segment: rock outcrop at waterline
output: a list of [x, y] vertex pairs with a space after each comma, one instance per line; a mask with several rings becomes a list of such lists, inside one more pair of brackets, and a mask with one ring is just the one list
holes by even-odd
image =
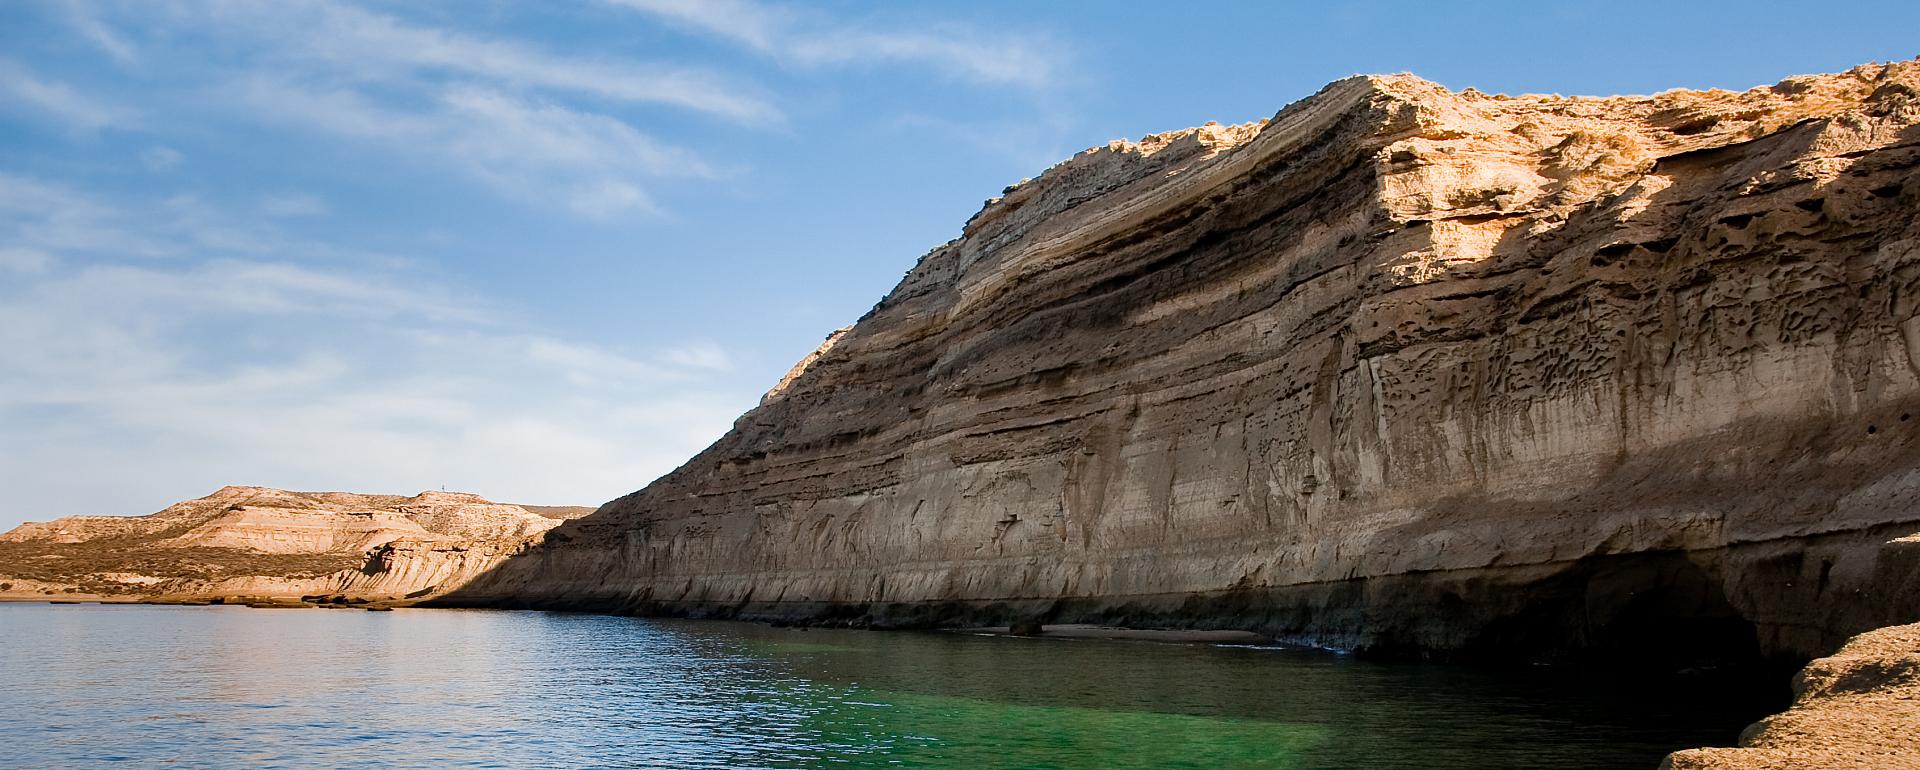
[[76, 595], [108, 599], [188, 600], [232, 597], [293, 598], [303, 596], [388, 601], [418, 598], [458, 585], [534, 543], [564, 519], [586, 514], [591, 508], [502, 505], [465, 493], [425, 492], [411, 497], [341, 493], [302, 493], [257, 487], [229, 486], [203, 498], [178, 503], [156, 513], [141, 517], [75, 516], [44, 523], [28, 522], [0, 536], [0, 598], [66, 598]]
[[1751, 725], [1740, 738], [1740, 748], [1706, 748], [1676, 752], [1663, 763], [1663, 770], [1914, 770], [1920, 763], [1920, 669], [1920, 623], [1879, 629], [1852, 639], [1834, 655], [1811, 662], [1794, 680], [1795, 702], [1791, 709]]
[[1458, 93], [1408, 75], [1341, 80], [1259, 124], [1203, 127], [1090, 149], [989, 201], [957, 239], [926, 254], [889, 295], [686, 466], [576, 523], [447, 598], [452, 602], [925, 624], [1044, 620], [1250, 628], [1339, 646], [1473, 651], [1654, 648], [1677, 653], [1813, 655], [1882, 620], [1866, 594], [1881, 543], [1920, 523], [1920, 127], [1920, 63], [1902, 61], [1752, 89], [1601, 98]]

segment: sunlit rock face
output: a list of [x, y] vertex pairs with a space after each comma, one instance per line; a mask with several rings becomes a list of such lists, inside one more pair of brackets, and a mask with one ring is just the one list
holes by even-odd
[[675, 472], [577, 522], [456, 594], [456, 601], [918, 624], [1014, 618], [1240, 627], [1342, 646], [1467, 651], [1641, 650], [1681, 622], [1711, 647], [1793, 656], [1822, 652], [1874, 620], [1862, 595], [1881, 543], [1920, 522], [1917, 377], [1920, 367], [1920, 63], [1899, 62], [1750, 89], [1604, 98], [1457, 93], [1408, 75], [1343, 79], [1257, 125], [1207, 126], [1089, 149], [989, 202], [956, 240], [930, 251], [866, 317], [836, 336], [718, 442]]

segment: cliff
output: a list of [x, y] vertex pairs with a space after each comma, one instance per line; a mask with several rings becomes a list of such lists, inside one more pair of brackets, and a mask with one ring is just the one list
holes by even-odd
[[1650, 654], [1683, 658], [1817, 655], [1882, 619], [1866, 593], [1882, 543], [1920, 523], [1920, 319], [1920, 63], [1900, 61], [1752, 89], [1602, 98], [1457, 93], [1411, 76], [1350, 77], [1254, 125], [1200, 127], [1087, 150], [988, 202], [957, 239], [931, 251], [857, 325], [837, 334], [721, 439], [672, 474], [581, 519], [446, 597], [445, 602], [920, 625], [1046, 621], [1241, 628], [1342, 647], [1495, 655]]
[[75, 516], [44, 523], [28, 522], [0, 536], [0, 597], [198, 600], [234, 596], [281, 598], [322, 595], [377, 601], [415, 598], [454, 586], [535, 542], [564, 519], [586, 514], [590, 508], [504, 506], [464, 493], [426, 492], [411, 497], [341, 493], [304, 493], [230, 485], [206, 497], [179, 503], [142, 517]]

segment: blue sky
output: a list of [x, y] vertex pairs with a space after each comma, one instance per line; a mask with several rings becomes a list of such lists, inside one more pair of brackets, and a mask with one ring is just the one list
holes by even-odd
[[1449, 86], [1494, 92], [1649, 93], [1676, 86], [1742, 88], [1919, 53], [1920, 3], [1153, 3], [779, 3], [756, 0], [593, 0], [538, 2], [108, 2], [13, 0], [0, 5], [0, 526], [72, 513], [141, 514], [227, 484], [406, 493], [443, 486], [516, 502], [594, 504], [640, 487], [712, 440], [826, 333], [859, 317], [929, 248], [953, 237], [984, 199], [1089, 145], [1203, 123], [1253, 121], [1349, 73], [1410, 71]]

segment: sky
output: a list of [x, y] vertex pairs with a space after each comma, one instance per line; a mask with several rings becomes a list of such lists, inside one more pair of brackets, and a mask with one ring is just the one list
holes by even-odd
[[717, 438], [796, 360], [869, 309], [926, 250], [953, 238], [985, 199], [1090, 145], [1205, 123], [1255, 121], [1347, 74], [1404, 72], [1489, 93], [1648, 94], [1674, 87], [1738, 89], [1920, 53], [1920, 3], [1605, 2], [807, 3], [758, 0], [347, 1], [0, 0], [0, 528], [67, 514], [140, 514], [232, 484], [404, 494], [442, 487], [525, 504], [596, 504], [642, 487]]

